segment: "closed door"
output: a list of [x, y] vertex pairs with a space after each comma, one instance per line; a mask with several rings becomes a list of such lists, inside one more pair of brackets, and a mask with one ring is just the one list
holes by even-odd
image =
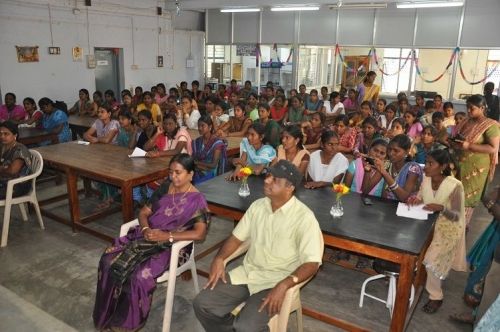
[[120, 49], [112, 48], [95, 48], [94, 52], [96, 61], [95, 75], [96, 89], [103, 93], [109, 89], [113, 91], [119, 101], [120, 92], [120, 78], [119, 63]]

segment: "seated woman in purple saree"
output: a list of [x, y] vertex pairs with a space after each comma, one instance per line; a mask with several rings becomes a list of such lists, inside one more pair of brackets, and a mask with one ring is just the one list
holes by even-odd
[[[134, 241], [144, 241], [166, 243], [188, 240], [204, 240], [207, 231], [208, 219], [208, 210], [207, 203], [202, 193], [198, 192], [191, 183], [194, 173], [194, 160], [187, 154], [180, 154], [173, 157], [170, 163], [170, 180], [163, 183], [153, 195], [149, 204], [142, 208], [139, 214], [139, 226], [130, 229], [127, 235], [116, 239], [111, 247], [106, 249], [99, 262], [98, 279], [95, 305], [93, 315], [95, 327], [100, 330], [108, 329], [124, 331], [134, 331], [142, 327], [145, 323], [150, 310], [153, 292], [156, 288], [155, 279], [164, 273], [170, 262], [170, 247], [155, 254], [138, 264], [125, 282], [120, 283], [112, 275], [112, 265], [121, 253]], [[188, 246], [179, 259], [179, 265], [189, 259], [192, 249]]]

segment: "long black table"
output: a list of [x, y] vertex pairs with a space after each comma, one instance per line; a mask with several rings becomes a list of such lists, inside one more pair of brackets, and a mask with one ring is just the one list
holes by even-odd
[[[411, 316], [407, 315], [411, 285], [415, 284], [416, 294], [413, 307], [409, 310], [412, 312], [422, 291], [426, 276], [422, 263], [427, 248], [432, 238], [435, 216], [430, 216], [430, 220], [424, 221], [405, 218], [396, 216], [397, 202], [378, 198], [371, 198], [374, 204], [370, 206], [364, 205], [360, 195], [356, 193], [350, 193], [343, 197], [344, 215], [340, 218], [334, 219], [329, 213], [335, 197], [330, 188], [324, 188], [312, 190], [299, 188], [296, 193], [296, 197], [306, 204], [315, 214], [323, 233], [325, 245], [358, 253], [400, 264], [400, 274], [397, 286], [397, 293], [390, 331], [403, 331]], [[238, 197], [239, 182], [229, 182], [225, 180], [226, 174], [207, 181], [197, 186], [198, 190], [205, 194], [210, 210], [216, 215], [236, 220], [240, 219], [253, 201], [264, 196], [263, 191], [263, 177], [251, 176], [248, 181], [251, 192], [250, 196], [244, 198]], [[309, 308], [303, 308], [304, 314], [348, 330], [366, 330], [356, 325]], [[197, 258], [202, 257], [208, 253], [202, 253]]]

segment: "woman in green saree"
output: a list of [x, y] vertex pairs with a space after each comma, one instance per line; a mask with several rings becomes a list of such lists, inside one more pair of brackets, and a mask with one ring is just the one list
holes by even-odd
[[457, 156], [459, 172], [458, 177], [463, 183], [465, 194], [466, 220], [467, 226], [470, 222], [474, 208], [480, 200], [487, 185], [493, 178], [496, 162], [497, 164], [500, 135], [499, 123], [497, 121], [487, 118], [485, 114], [486, 104], [484, 97], [480, 95], [473, 95], [467, 99], [468, 119], [459, 124], [456, 129], [458, 134], [451, 139], [452, 146]]

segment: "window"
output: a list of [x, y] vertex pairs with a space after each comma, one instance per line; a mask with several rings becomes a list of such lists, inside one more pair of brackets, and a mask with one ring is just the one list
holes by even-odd
[[[390, 48], [382, 49], [383, 59], [380, 55], [377, 49], [377, 54], [381, 68], [385, 74], [381, 74], [378, 70], [377, 74], [381, 75], [381, 87], [382, 93], [391, 94], [396, 94], [402, 91], [407, 91], [410, 78], [411, 62], [412, 58], [411, 49]], [[413, 80], [410, 90], [413, 91], [415, 85]], [[413, 72], [414, 78], [416, 73], [415, 68], [413, 68], [414, 74]], [[418, 58], [418, 51], [417, 56]]]
[[212, 63], [224, 63], [225, 57], [225, 46], [223, 45], [207, 45], [206, 48], [206, 55], [207, 61], [206, 76], [209, 78], [213, 77], [212, 76]]
[[299, 55], [298, 84], [305, 84], [308, 89], [312, 89], [314, 88], [318, 89], [322, 86], [332, 84], [332, 79], [331, 75], [332, 67], [332, 60], [333, 54], [331, 48], [317, 47], [304, 46], [300, 48]]

